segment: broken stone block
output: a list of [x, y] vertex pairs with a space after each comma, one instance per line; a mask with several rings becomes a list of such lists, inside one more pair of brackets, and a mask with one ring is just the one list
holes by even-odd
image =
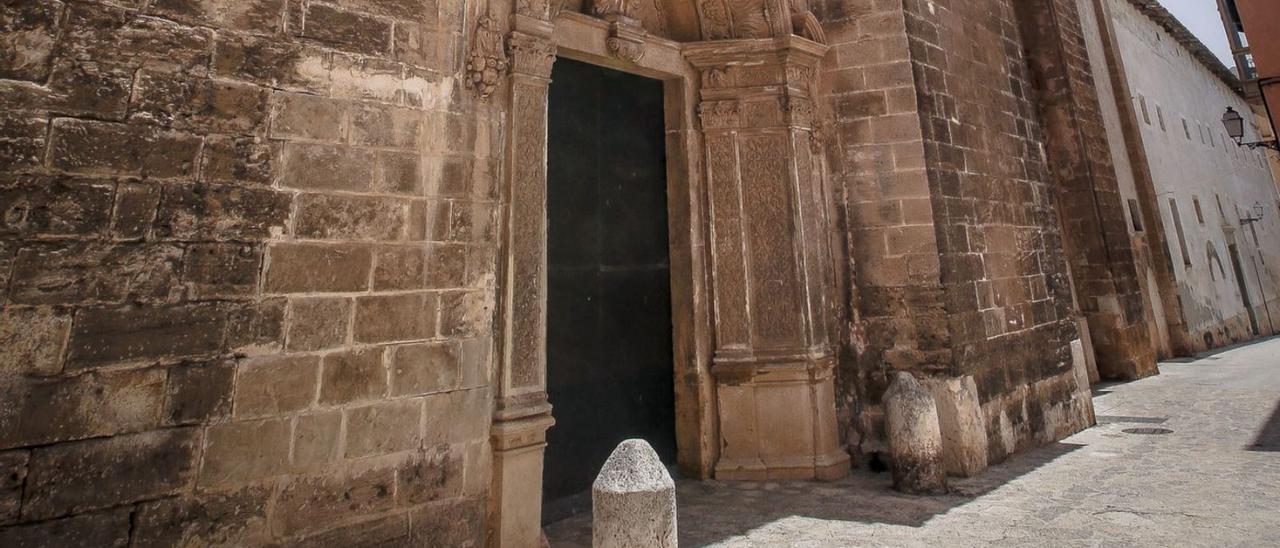
[[946, 489], [945, 473], [942, 455], [942, 437], [937, 407], [933, 397], [910, 373], [898, 372], [883, 398], [885, 408], [894, 489], [907, 493], [928, 494], [944, 493]]
[[599, 548], [677, 547], [677, 526], [675, 488], [673, 480], [653, 448], [645, 440], [631, 439], [621, 443], [608, 458], [593, 484], [593, 547]]

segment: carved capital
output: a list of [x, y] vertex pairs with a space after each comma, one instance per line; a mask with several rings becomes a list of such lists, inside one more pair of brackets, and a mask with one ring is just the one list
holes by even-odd
[[548, 40], [532, 35], [516, 31], [512, 33], [508, 41], [508, 48], [510, 53], [513, 73], [549, 79], [556, 54], [556, 46]]
[[505, 39], [496, 21], [488, 15], [484, 15], [480, 20], [473, 35], [471, 47], [468, 55], [466, 69], [466, 85], [475, 91], [482, 100], [487, 98], [496, 90], [510, 63], [505, 50]]

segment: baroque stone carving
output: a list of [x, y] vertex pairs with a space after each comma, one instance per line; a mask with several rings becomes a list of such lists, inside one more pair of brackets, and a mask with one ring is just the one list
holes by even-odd
[[807, 0], [790, 0], [792, 32], [795, 34], [822, 44], [827, 44], [825, 33], [816, 17], [809, 8]]
[[704, 39], [711, 40], [729, 39], [733, 37], [728, 6], [725, 0], [703, 0], [698, 4], [701, 14], [700, 18]]
[[741, 104], [735, 100], [724, 100], [722, 101], [709, 101], [699, 104], [699, 113], [703, 123], [703, 127], [708, 129], [737, 127], [741, 111]]
[[735, 25], [735, 37], [742, 38], [756, 38], [769, 37], [771, 33], [770, 17], [767, 12], [766, 0], [738, 0], [731, 4], [731, 9], [735, 8], [733, 20]]
[[788, 115], [788, 121], [793, 124], [807, 127], [812, 123], [814, 106], [812, 101], [806, 98], [785, 96], [780, 99], [782, 108]]
[[810, 87], [813, 82], [814, 71], [812, 67], [804, 66], [787, 66], [786, 73], [788, 84], [796, 87], [805, 88]]
[[718, 88], [728, 86], [728, 78], [727, 67], [712, 67], [703, 71], [701, 75], [701, 80], [703, 88]]
[[700, 0], [697, 4], [703, 38], [709, 40], [773, 37], [794, 34], [822, 44], [826, 43], [825, 31], [810, 8], [807, 0]]
[[516, 4], [516, 11], [518, 15], [529, 17], [541, 20], [551, 20], [552, 3], [560, 3], [555, 0], [518, 0]]
[[475, 90], [481, 99], [486, 99], [496, 90], [502, 76], [508, 68], [509, 60], [505, 51], [503, 35], [496, 21], [488, 15], [484, 15], [480, 20], [473, 38], [472, 47], [467, 60], [466, 73], [466, 85]]
[[591, 15], [610, 22], [610, 33], [606, 43], [610, 55], [616, 58], [635, 63], [643, 57], [645, 49], [644, 38], [644, 30], [640, 22], [636, 17], [636, 0], [593, 0], [590, 9]]
[[592, 0], [591, 7], [591, 15], [598, 18], [613, 21], [623, 18], [635, 21], [635, 4], [634, 0]]
[[614, 57], [634, 63], [641, 61], [645, 51], [645, 45], [641, 33], [625, 28], [615, 22], [611, 30], [611, 35], [607, 40], [607, 46], [609, 53]]

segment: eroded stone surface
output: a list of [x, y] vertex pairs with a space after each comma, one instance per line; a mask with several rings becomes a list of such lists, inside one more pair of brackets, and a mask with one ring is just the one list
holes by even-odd
[[884, 395], [887, 431], [890, 451], [890, 463], [895, 489], [908, 493], [942, 493], [946, 491], [945, 466], [943, 459], [943, 441], [936, 404], [933, 397], [910, 373], [898, 372]]
[[604, 548], [676, 547], [677, 538], [675, 484], [654, 449], [645, 440], [633, 439], [622, 442], [605, 462], [592, 487], [593, 524], [592, 529], [593, 547]]

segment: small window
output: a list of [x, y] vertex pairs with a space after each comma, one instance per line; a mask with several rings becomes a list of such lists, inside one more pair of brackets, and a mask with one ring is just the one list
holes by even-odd
[[1139, 100], [1140, 110], [1142, 114], [1144, 121], [1147, 125], [1151, 125], [1151, 118], [1150, 118], [1145, 97], [1139, 94]]
[[1199, 224], [1204, 226], [1205, 222], [1201, 206], [1198, 198], [1193, 198], [1193, 204], [1196, 216]]
[[1132, 225], [1135, 232], [1143, 232], [1143, 227], [1139, 210], [1139, 206], [1137, 200], [1133, 199], [1129, 199], [1127, 200]]
[[1223, 208], [1221, 200], [1219, 195], [1215, 194], [1215, 199], [1218, 211], [1221, 219], [1225, 220], [1226, 216]]
[[1181, 120], [1182, 124], [1187, 141], [1188, 140], [1193, 140], [1189, 130], [1189, 125], [1186, 119], [1184, 118]]
[[1191, 258], [1188, 252], [1184, 229], [1183, 229], [1175, 198], [1170, 198], [1168, 202], [1178, 238], [1178, 242], [1182, 257], [1184, 266], [1188, 268], [1192, 266]]
[[1156, 110], [1159, 123], [1162, 132], [1167, 132], [1166, 124], [1162, 109], [1158, 104]]

